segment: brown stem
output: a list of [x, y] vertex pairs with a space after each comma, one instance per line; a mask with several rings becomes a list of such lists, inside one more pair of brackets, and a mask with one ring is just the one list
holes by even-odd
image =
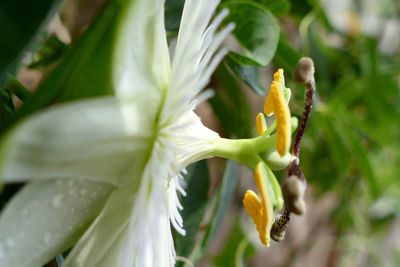
[[312, 107], [315, 90], [316, 85], [315, 84], [315, 80], [313, 76], [305, 85], [307, 89], [306, 97], [304, 107], [304, 111], [302, 117], [295, 139], [293, 146], [293, 154], [299, 159], [300, 150], [300, 146], [301, 140], [304, 134], [306, 127], [308, 123]]

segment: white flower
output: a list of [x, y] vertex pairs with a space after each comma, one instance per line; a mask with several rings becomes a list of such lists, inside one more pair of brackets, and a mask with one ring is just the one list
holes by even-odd
[[131, 0], [120, 19], [120, 25], [115, 46], [112, 69], [114, 96], [63, 104], [36, 114], [16, 125], [1, 141], [0, 175], [4, 182], [31, 181], [13, 199], [2, 213], [0, 219], [0, 266], [14, 267], [41, 266], [57, 254], [73, 247], [62, 267], [119, 266], [172, 266], [176, 262], [170, 222], [179, 233], [184, 234], [182, 219], [179, 213], [180, 206], [175, 190], [184, 193], [179, 181], [184, 167], [193, 162], [210, 156], [213, 149], [211, 142], [219, 136], [205, 127], [193, 111], [196, 97], [208, 82], [212, 73], [224, 55], [226, 50], [217, 50], [234, 25], [229, 25], [217, 34], [216, 29], [227, 14], [224, 10], [210, 22], [219, 0], [186, 0], [174, 56], [171, 65], [164, 24], [164, 0]]
[[179, 213], [181, 207], [176, 192], [185, 193], [180, 183], [181, 173], [188, 164], [207, 157], [216, 156], [233, 159], [254, 169], [261, 197], [252, 191], [245, 195], [244, 203], [256, 225], [263, 243], [269, 245], [271, 227], [276, 212], [282, 205], [282, 191], [271, 169], [285, 169], [295, 158], [290, 153], [291, 133], [297, 126], [295, 118], [290, 119], [290, 112], [287, 103], [290, 97], [290, 90], [284, 86], [283, 69], [276, 72], [264, 109], [266, 116], [274, 113], [276, 120], [267, 130], [263, 113], [257, 116], [258, 137], [252, 139], [230, 140], [221, 138], [203, 125], [193, 110], [202, 97], [199, 92], [208, 84], [211, 75], [227, 51], [218, 48], [234, 26], [229, 24], [217, 34], [217, 28], [228, 13], [225, 9], [211, 21], [219, 0], [186, 0], [176, 47], [171, 65], [164, 24], [164, 0], [128, 0], [120, 3], [123, 7], [116, 19], [118, 27], [116, 40], [111, 40], [113, 49], [112, 59], [113, 96], [69, 103], [42, 111], [15, 125], [0, 141], [0, 176], [4, 182], [29, 182], [9, 203], [0, 216], [0, 266], [14, 267], [41, 266], [56, 255], [71, 248], [63, 267], [118, 266], [126, 267], [139, 266], [174, 266], [175, 254], [170, 224], [180, 233], [184, 234], [182, 218]]

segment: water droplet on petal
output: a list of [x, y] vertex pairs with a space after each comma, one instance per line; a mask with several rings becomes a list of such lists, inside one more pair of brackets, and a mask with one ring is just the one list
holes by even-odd
[[47, 245], [50, 243], [51, 239], [51, 234], [48, 232], [46, 232], [43, 237], [43, 242]]
[[57, 196], [53, 197], [52, 202], [53, 207], [57, 207], [56, 208], [61, 206], [63, 195], [59, 194], [60, 195], [55, 195]]
[[12, 248], [15, 244], [14, 240], [10, 238], [6, 240], [6, 246], [10, 248]]

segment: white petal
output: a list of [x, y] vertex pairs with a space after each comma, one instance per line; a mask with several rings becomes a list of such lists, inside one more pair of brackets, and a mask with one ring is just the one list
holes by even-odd
[[[223, 19], [227, 14], [226, 10], [216, 17], [214, 21], [210, 23], [213, 14], [220, 0], [206, 0], [202, 1], [194, 0], [187, 0], [184, 7], [177, 43], [172, 65], [171, 82], [166, 100], [165, 109], [167, 110], [174, 106], [183, 106], [192, 100], [208, 82], [212, 73], [223, 57], [223, 53], [216, 53], [219, 46], [232, 29], [232, 24], [220, 33], [216, 35], [216, 30]], [[212, 56], [217, 54], [214, 61]]]
[[155, 0], [137, 1], [129, 1], [128, 6], [121, 20], [121, 25], [117, 34], [117, 38], [113, 63], [113, 77], [114, 89], [117, 96], [129, 96], [133, 93], [138, 92], [142, 92], [156, 96], [161, 96], [160, 92], [168, 87], [170, 72], [170, 66], [169, 55], [164, 24], [164, 0]]
[[[113, 193], [100, 214], [69, 254], [62, 266], [65, 267], [103, 267], [120, 266], [121, 256], [126, 239], [130, 216], [135, 196], [135, 189], [138, 185], [131, 185], [131, 186], [118, 189]], [[142, 242], [146, 242], [144, 239]]]
[[101, 98], [62, 105], [44, 111], [29, 118], [18, 125], [9, 133], [0, 145], [0, 150], [2, 154], [2, 166], [0, 166], [0, 177], [9, 182], [33, 179], [68, 178], [82, 178], [105, 181], [113, 184], [120, 185], [128, 183], [134, 177], [143, 171], [153, 136], [155, 111], [154, 102], [146, 102], [147, 96], [139, 94], [139, 96], [119, 101], [113, 98]]
[[141, 179], [141, 183], [132, 212], [129, 228], [129, 235], [124, 247], [124, 251], [122, 255], [122, 266], [137, 266], [160, 267], [174, 266], [175, 260], [175, 254], [170, 224], [171, 220], [180, 230], [182, 226], [182, 222], [179, 215], [175, 218], [170, 215], [176, 215], [175, 211], [178, 204], [175, 198], [171, 197], [172, 192], [176, 194], [172, 175], [176, 175], [181, 167], [176, 160], [174, 148], [169, 145], [167, 140], [160, 135], [153, 147], [152, 153]]
[[72, 246], [86, 229], [89, 223], [97, 216], [114, 187], [104, 183], [72, 179], [70, 180], [63, 180], [41, 181], [30, 183], [23, 188], [10, 202], [1, 215], [0, 220], [0, 266], [15, 267], [30, 267], [41, 266], [60, 253]]

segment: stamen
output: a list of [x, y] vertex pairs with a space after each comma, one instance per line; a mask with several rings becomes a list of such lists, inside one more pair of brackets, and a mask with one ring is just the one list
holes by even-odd
[[270, 238], [270, 232], [273, 222], [274, 222], [273, 205], [270, 194], [268, 190], [267, 183], [267, 177], [266, 171], [261, 167], [263, 167], [261, 162], [256, 165], [254, 176], [255, 181], [261, 195], [261, 199], [257, 194], [250, 190], [247, 191], [244, 197], [243, 202], [246, 209], [256, 225], [257, 230], [261, 241], [265, 246], [269, 246]]
[[276, 81], [280, 83], [280, 84], [284, 84], [285, 82], [284, 77], [284, 73], [283, 68], [282, 70], [281, 68], [277, 70], [274, 74], [274, 81]]
[[286, 102], [283, 94], [279, 88], [279, 85], [277, 81], [275, 81], [271, 84], [269, 93], [265, 102], [264, 109], [265, 114], [271, 114], [271, 111], [273, 111], [275, 115], [275, 119], [277, 122], [277, 151], [282, 157], [288, 152], [291, 141], [291, 135], [290, 112], [288, 106]]
[[265, 114], [259, 113], [256, 118], [256, 126], [258, 135], [260, 135], [264, 133], [267, 129], [267, 126], [266, 121], [264, 115]]
[[285, 208], [283, 214], [277, 217], [271, 232], [271, 237], [278, 242], [284, 238], [285, 230], [289, 222], [291, 212], [300, 215], [304, 213], [305, 209], [304, 194], [306, 187], [306, 180], [299, 166], [300, 147], [300, 143], [309, 120], [312, 107], [313, 99], [316, 88], [314, 73], [315, 71], [313, 62], [311, 58], [301, 58], [296, 67], [294, 74], [294, 78], [296, 81], [305, 85], [307, 89], [303, 115], [295, 139], [293, 146], [293, 153], [296, 158], [292, 163], [288, 169], [288, 176], [284, 181], [282, 185], [282, 189], [285, 201]]

